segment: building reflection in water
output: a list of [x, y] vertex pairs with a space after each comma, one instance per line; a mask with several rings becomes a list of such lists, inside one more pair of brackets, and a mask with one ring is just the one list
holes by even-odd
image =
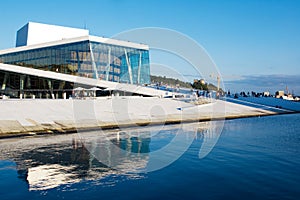
[[220, 136], [224, 125], [224, 121], [212, 121], [208, 122], [203, 122], [207, 125], [203, 128], [204, 127], [197, 128], [196, 133], [195, 139], [200, 140], [202, 140], [202, 144], [199, 150], [199, 154], [198, 155], [199, 159], [201, 159], [207, 156], [212, 150], [215, 146]]
[[[97, 180], [98, 184], [106, 184], [105, 181], [109, 182], [110, 186], [114, 181], [114, 177], [119, 176], [123, 176], [127, 179], [134, 179], [143, 178], [146, 174], [141, 174], [131, 173], [147, 167], [149, 163], [151, 149], [163, 148], [162, 144], [164, 145], [173, 140], [176, 134], [189, 133], [183, 136], [202, 141], [199, 157], [209, 153], [215, 143], [219, 136], [212, 122], [186, 124], [165, 126], [159, 130], [154, 127], [148, 128], [143, 128], [129, 129], [125, 131], [111, 131], [107, 133], [109, 140], [104, 140], [95, 132], [84, 133], [85, 137], [83, 138], [76, 134], [69, 135], [49, 136], [17, 139], [12, 139], [0, 141], [0, 159], [5, 160], [13, 160], [16, 164], [19, 178], [27, 182], [29, 186], [29, 190], [46, 190], [57, 187], [61, 185], [78, 183], [84, 180]], [[98, 159], [100, 154], [101, 159]], [[108, 166], [115, 166], [113, 168]]]

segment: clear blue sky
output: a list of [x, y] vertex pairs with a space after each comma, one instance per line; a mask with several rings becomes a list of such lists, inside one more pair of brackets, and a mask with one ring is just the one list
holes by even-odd
[[[1, 28], [0, 49], [6, 49], [14, 46], [15, 42], [16, 31], [29, 21], [39, 22], [74, 27], [82, 28], [86, 25], [91, 34], [110, 37], [120, 32], [135, 28], [146, 27], [160, 27], [172, 29], [183, 33], [192, 38], [204, 47], [218, 66], [224, 80], [228, 82], [229, 87], [237, 87], [236, 90], [251, 89], [251, 82], [254, 77], [258, 84], [261, 76], [265, 79], [270, 79], [270, 87], [274, 86], [272, 77], [276, 75], [276, 82], [286, 78], [275, 87], [284, 87], [279, 89], [284, 89], [286, 84], [300, 95], [300, 77], [300, 1], [294, 0], [271, 1], [261, 0], [235, 0], [219, 1], [209, 0], [205, 1], [197, 0], [182, 1], [176, 0], [153, 0], [149, 1], [135, 0], [110, 0], [60, 1], [56, 0], [46, 1], [35, 0], [17, 1], [1, 1], [1, 13], [0, 22]], [[235, 79], [244, 79], [239, 85], [234, 84], [240, 82]], [[249, 86], [241, 86], [246, 83]]]

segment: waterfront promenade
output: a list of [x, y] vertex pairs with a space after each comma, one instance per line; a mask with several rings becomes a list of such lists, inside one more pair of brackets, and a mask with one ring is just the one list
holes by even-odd
[[81, 130], [116, 128], [124, 126], [139, 126], [188, 122], [215, 120], [256, 116], [272, 115], [277, 113], [271, 111], [219, 100], [214, 100], [210, 103], [199, 105], [171, 99], [151, 97], [101, 97], [103, 98], [79, 100], [79, 99], [56, 100], [48, 99], [18, 99], [2, 100], [0, 106], [0, 138], [40, 134], [63, 133], [74, 132]]

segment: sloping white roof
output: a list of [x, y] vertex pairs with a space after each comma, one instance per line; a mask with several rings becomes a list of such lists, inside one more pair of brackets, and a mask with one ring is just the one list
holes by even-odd
[[84, 41], [88, 41], [97, 42], [101, 43], [127, 47], [145, 50], [149, 50], [149, 46], [144, 44], [133, 43], [133, 42], [119, 40], [108, 38], [93, 36], [82, 36], [80, 37], [73, 38], [58, 40], [60, 41], [49, 42], [40, 44], [36, 44], [27, 46], [24, 46], [13, 48], [2, 50], [0, 50], [0, 55], [11, 53], [19, 52], [29, 50], [41, 48], [54, 46], [72, 43]]
[[165, 91], [158, 90], [151, 88], [129, 84], [100, 80], [90, 78], [80, 77], [72, 75], [65, 74], [49, 71], [40, 70], [36, 69], [12, 65], [0, 63], [0, 70], [3, 71], [12, 72], [27, 75], [38, 76], [36, 77], [47, 78], [57, 80], [72, 82], [80, 84], [87, 85], [94, 87], [109, 88], [115, 88], [116, 90], [139, 94], [143, 95], [154, 96], [165, 96]]

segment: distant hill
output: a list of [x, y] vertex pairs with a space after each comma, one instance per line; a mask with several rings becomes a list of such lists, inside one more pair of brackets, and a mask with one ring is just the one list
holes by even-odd
[[187, 82], [184, 82], [178, 79], [170, 78], [169, 78], [165, 76], [164, 77], [160, 76], [151, 75], [150, 77], [151, 79], [151, 83], [159, 83], [163, 85], [174, 86], [174, 87], [177, 86], [185, 88], [192, 88], [192, 87], [191, 83]]
[[[178, 79], [170, 78], [169, 78], [165, 76], [159, 76], [151, 75], [151, 83], [158, 83], [163, 85], [174, 86], [174, 87], [178, 86], [182, 88], [191, 88], [202, 90], [212, 90], [217, 91], [217, 86], [211, 83], [206, 83], [202, 84], [201, 81], [195, 82], [192, 84], [188, 82], [184, 82]], [[224, 91], [221, 89], [220, 87], [220, 91]]]

